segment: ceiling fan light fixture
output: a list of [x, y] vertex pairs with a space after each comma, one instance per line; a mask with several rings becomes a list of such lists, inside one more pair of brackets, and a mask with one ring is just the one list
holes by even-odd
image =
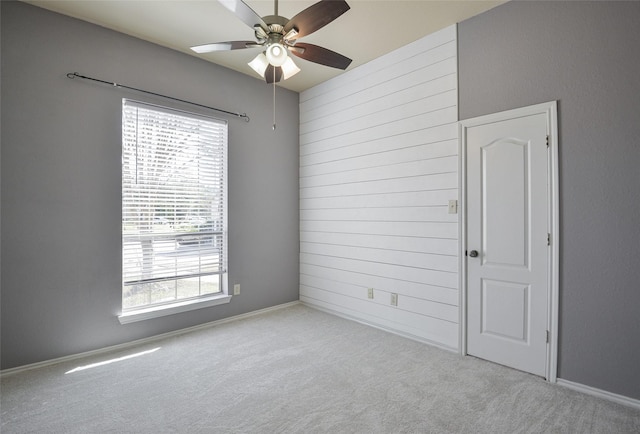
[[281, 67], [283, 76], [283, 80], [285, 80], [293, 76], [299, 72], [300, 72], [300, 70], [290, 57], [288, 57], [284, 64]]
[[266, 53], [266, 57], [271, 65], [277, 67], [281, 66], [285, 63], [288, 58], [287, 50], [282, 44], [278, 43], [273, 43], [267, 48]]
[[263, 51], [263, 53], [258, 54], [251, 62], [247, 63], [251, 68], [263, 78], [265, 78], [265, 72], [269, 64], [269, 62]]

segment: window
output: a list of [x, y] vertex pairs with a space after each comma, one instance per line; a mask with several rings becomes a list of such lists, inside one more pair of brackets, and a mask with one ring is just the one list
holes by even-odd
[[226, 271], [226, 172], [227, 123], [221, 120], [124, 99], [123, 103], [122, 122], [122, 234], [123, 282], [122, 297], [123, 315], [128, 311], [166, 306], [191, 300], [195, 302], [223, 292], [223, 276]]

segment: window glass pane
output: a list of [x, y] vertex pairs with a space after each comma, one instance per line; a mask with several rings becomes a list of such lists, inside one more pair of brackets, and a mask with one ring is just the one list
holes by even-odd
[[217, 274], [183, 279], [173, 279], [166, 281], [162, 281], [147, 283], [140, 283], [132, 285], [125, 285], [123, 288], [123, 310], [142, 307], [150, 305], [160, 304], [204, 296], [221, 292], [221, 276]]
[[178, 298], [188, 298], [220, 292], [220, 275], [210, 275], [208, 276], [201, 276], [193, 278], [176, 280], [177, 286]]

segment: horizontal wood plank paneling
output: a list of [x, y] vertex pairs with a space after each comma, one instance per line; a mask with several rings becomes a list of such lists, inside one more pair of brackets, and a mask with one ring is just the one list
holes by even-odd
[[[407, 117], [425, 113], [435, 113], [441, 110], [455, 106], [457, 99], [457, 95], [454, 89], [431, 94], [423, 95], [413, 92], [405, 92], [393, 94], [385, 99], [385, 105], [373, 113], [370, 109], [374, 106], [358, 106], [345, 113], [341, 113], [309, 123], [308, 132], [301, 132], [301, 143], [306, 145], [320, 141], [331, 137], [335, 137], [359, 130], [367, 129], [372, 125], [385, 125]], [[432, 116], [434, 121], [440, 119], [436, 115]], [[373, 101], [378, 105], [379, 101]]]
[[391, 278], [397, 280], [404, 280], [417, 283], [428, 282], [431, 284], [453, 289], [458, 289], [458, 281], [456, 273], [432, 269], [420, 268], [408, 266], [375, 262], [350, 258], [335, 257], [305, 253], [300, 253], [301, 262], [319, 265], [324, 267], [357, 272], [358, 273]]
[[457, 239], [457, 223], [453, 222], [373, 222], [334, 221], [306, 220], [300, 222], [300, 230], [306, 232], [348, 233], [365, 234], [374, 234], [400, 236], [409, 237], [440, 238]]
[[438, 254], [434, 254], [400, 251], [390, 251], [385, 249], [369, 248], [313, 243], [301, 243], [301, 253], [307, 253], [327, 256], [339, 258], [348, 258], [384, 264], [389, 264], [409, 267], [448, 271], [454, 274], [457, 270], [457, 257]]
[[[449, 288], [404, 280], [399, 280], [384, 276], [379, 276], [352, 271], [348, 271], [303, 263], [300, 264], [301, 274], [301, 278], [304, 276], [313, 276], [318, 277], [336, 282], [344, 282], [359, 286], [363, 289], [372, 288], [376, 291], [384, 291], [388, 293], [396, 293], [402, 296], [406, 295], [410, 297], [423, 299], [453, 306], [458, 306], [458, 294], [457, 289]], [[367, 298], [361, 295], [359, 298]]]
[[[300, 99], [300, 294], [302, 301], [453, 349], [458, 348], [459, 293], [458, 258], [458, 215], [448, 213], [448, 200], [458, 200], [457, 59], [455, 25], [422, 39], [302, 93]], [[390, 304], [391, 294], [398, 294], [397, 307]], [[370, 287], [375, 297], [367, 297]]]
[[[425, 298], [417, 297], [406, 296], [399, 299], [404, 302], [397, 306], [401, 309], [420, 314], [424, 314], [435, 318], [455, 323], [458, 321], [458, 311], [457, 306], [424, 299]], [[350, 297], [358, 299], [363, 287], [345, 282], [339, 282], [313, 276], [303, 275], [301, 278], [301, 285], [311, 288], [341, 294]], [[379, 289], [374, 290], [374, 298], [368, 301], [386, 306], [389, 306], [390, 292]]]
[[361, 141], [350, 142], [343, 137], [342, 140], [328, 140], [323, 142], [323, 146], [306, 146], [301, 148], [301, 166], [307, 166], [317, 164], [332, 164], [344, 160], [352, 159], [382, 153], [388, 154], [400, 149], [406, 149], [421, 145], [433, 145], [441, 142], [457, 140], [458, 129], [456, 123], [445, 123], [436, 127], [428, 128], [403, 129], [401, 125], [393, 134], [380, 135], [376, 136], [372, 134]]
[[[389, 165], [418, 160], [424, 160], [457, 155], [458, 144], [456, 139], [447, 140], [423, 144], [423, 137], [419, 134], [415, 134], [415, 141], [406, 136], [396, 138], [404, 147], [390, 150], [386, 149], [379, 152], [373, 152], [370, 146], [365, 147], [366, 153], [361, 153], [353, 157], [344, 158], [344, 149], [342, 159], [318, 161], [319, 153], [310, 155], [307, 159], [308, 163], [304, 169], [304, 175], [301, 179], [308, 177], [326, 174], [344, 173], [359, 169], [376, 168]], [[315, 163], [311, 157], [316, 157]], [[352, 147], [351, 152], [356, 151]]]
[[458, 176], [456, 172], [440, 173], [385, 179], [382, 169], [380, 175], [381, 179], [350, 183], [339, 184], [339, 176], [336, 176], [336, 184], [316, 187], [312, 188], [300, 188], [300, 199], [319, 197], [333, 197], [345, 195], [359, 195], [389, 193], [398, 193], [416, 191], [422, 191], [426, 189], [436, 190], [452, 188], [458, 188]]
[[437, 174], [457, 172], [457, 156], [444, 157], [431, 159], [417, 160], [382, 166], [376, 166], [368, 168], [362, 168], [341, 172], [339, 178], [333, 173], [301, 177], [300, 182], [300, 188], [306, 188], [333, 185], [341, 185], [351, 183], [372, 181]]
[[301, 234], [301, 243], [329, 244], [341, 246], [366, 247], [403, 252], [411, 252], [441, 254], [451, 256], [456, 256], [458, 252], [458, 243], [456, 239], [428, 238], [415, 237], [391, 236], [379, 234], [356, 234], [334, 233], [310, 232], [306, 231]]
[[[404, 60], [403, 66], [401, 70], [393, 66], [374, 71], [362, 79], [353, 81], [347, 86], [333, 90], [318, 96], [312, 101], [301, 101], [301, 109], [305, 112], [301, 119], [303, 123], [312, 121], [329, 112], [326, 106], [337, 105], [339, 110], [363, 104], [372, 99], [367, 93], [375, 93], [375, 98], [381, 98], [391, 93], [439, 78], [451, 73], [451, 68], [447, 66], [456, 61], [456, 56], [451, 53], [455, 51], [455, 43], [449, 42], [429, 51], [429, 56], [417, 54]], [[371, 68], [370, 64], [364, 68]], [[417, 78], [422, 75], [422, 79]]]
[[[431, 108], [421, 107], [419, 111], [409, 113], [405, 111], [401, 114], [395, 114], [391, 117], [384, 116], [385, 112], [378, 116], [372, 116], [360, 122], [354, 122], [354, 128], [346, 129], [341, 126], [318, 131], [300, 137], [301, 153], [322, 152], [325, 148], [340, 147], [371, 141], [385, 137], [391, 137], [417, 130], [423, 130], [438, 126], [456, 124], [451, 119], [457, 115], [457, 107], [453, 105], [447, 105], [444, 101], [438, 100], [438, 106]], [[453, 98], [450, 98], [449, 103], [454, 103]]]
[[452, 214], [447, 214], [447, 207], [443, 206], [412, 207], [409, 206], [405, 207], [380, 207], [358, 208], [300, 210], [300, 220], [323, 220], [327, 221], [334, 220], [342, 221], [346, 220], [351, 221], [391, 221], [402, 222], [406, 221], [429, 222], [457, 222], [457, 216]]
[[[363, 114], [375, 113], [379, 111], [436, 95], [456, 89], [456, 75], [445, 71], [443, 76], [443, 70], [451, 70], [447, 62], [440, 62], [406, 76], [400, 77], [392, 82], [386, 82], [383, 88], [377, 90], [382, 94], [372, 101], [369, 94], [370, 89], [348, 97], [339, 111], [335, 110], [332, 104], [328, 104], [319, 108], [312, 114], [306, 113], [305, 119], [301, 119], [300, 133], [304, 134], [322, 128], [323, 126], [347, 122]], [[385, 97], [385, 107], [380, 107], [378, 101]]]
[[380, 207], [429, 206], [445, 206], [449, 200], [457, 199], [458, 191], [454, 188], [444, 189], [373, 194], [359, 196], [347, 195], [332, 197], [308, 198], [300, 198], [300, 210], [315, 209], [340, 209]]

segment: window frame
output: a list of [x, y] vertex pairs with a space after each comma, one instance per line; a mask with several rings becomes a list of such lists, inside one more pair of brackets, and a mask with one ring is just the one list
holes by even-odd
[[[123, 292], [125, 287], [124, 276], [124, 232], [121, 227], [121, 267], [121, 278], [120, 293], [122, 302], [121, 311], [118, 317], [121, 324], [125, 324], [138, 321], [229, 303], [232, 297], [228, 289], [228, 193], [228, 121], [200, 113], [187, 111], [132, 99], [123, 98], [121, 109], [122, 123], [121, 132], [123, 136], [125, 131], [125, 111], [127, 104], [151, 110], [184, 116], [194, 119], [210, 120], [223, 126], [225, 139], [222, 148], [223, 157], [221, 166], [222, 170], [221, 180], [222, 184], [222, 210], [221, 214], [222, 222], [221, 232], [222, 244], [221, 251], [222, 257], [220, 274], [212, 274], [219, 276], [219, 292], [132, 307], [124, 308]], [[123, 222], [124, 214], [123, 208], [125, 204], [123, 195], [121, 202], [121, 219]], [[124, 177], [124, 158], [121, 167], [121, 176]], [[124, 156], [124, 137], [122, 137], [122, 151]], [[124, 185], [121, 183], [121, 192], [124, 192]], [[172, 280], [179, 280], [179, 276]], [[206, 273], [199, 276], [207, 275]]]

